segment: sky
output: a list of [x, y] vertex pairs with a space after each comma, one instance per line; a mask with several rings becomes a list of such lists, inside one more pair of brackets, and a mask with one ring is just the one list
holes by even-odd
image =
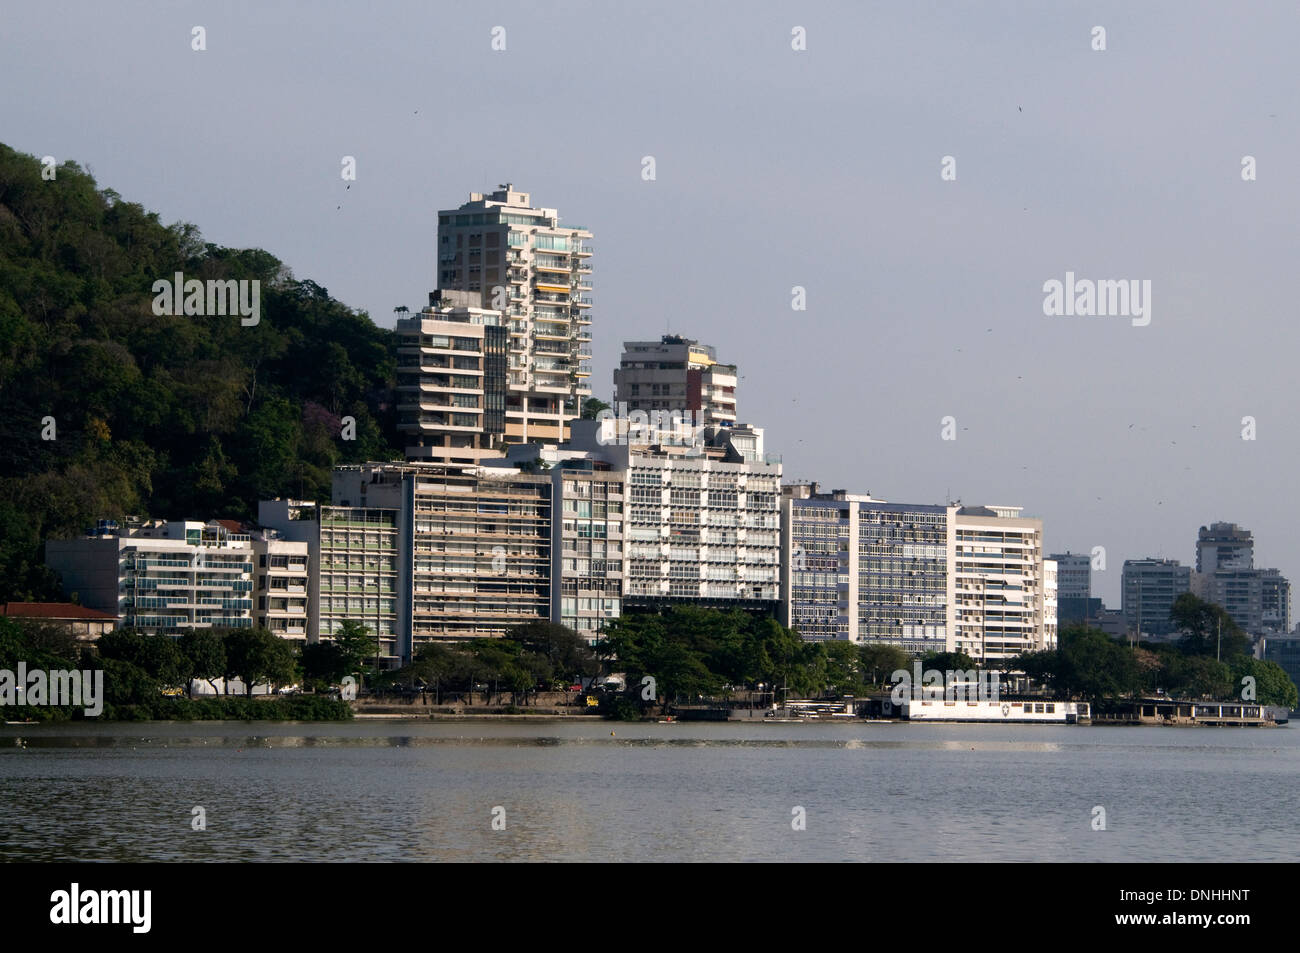
[[[1193, 563], [1197, 527], [1222, 519], [1254, 531], [1257, 564], [1300, 574], [1291, 484], [1298, 462], [1293, 358], [1300, 340], [1289, 282], [1296, 258], [1299, 152], [1295, 4], [1106, 3], [446, 3], [368, 2], [9, 3], [0, 30], [0, 140], [23, 153], [75, 160], [120, 195], [229, 247], [261, 247], [386, 327], [396, 306], [421, 307], [433, 286], [437, 212], [507, 182], [594, 233], [593, 392], [608, 401], [622, 342], [679, 333], [716, 346], [720, 359], [740, 365], [739, 417], [766, 430], [767, 450], [783, 456], [785, 476], [901, 502], [1018, 505], [1044, 520], [1048, 552], [1105, 550], [1106, 570], [1093, 573], [1093, 591], [1117, 608], [1123, 559], [1157, 556]], [[1150, 281], [1149, 316], [1044, 314], [1045, 282], [1075, 279]], [[342, 180], [343, 156], [356, 157], [356, 181]], [[195, 26], [203, 26], [206, 49], [193, 50]], [[795, 287], [804, 289], [806, 310], [793, 309]]]

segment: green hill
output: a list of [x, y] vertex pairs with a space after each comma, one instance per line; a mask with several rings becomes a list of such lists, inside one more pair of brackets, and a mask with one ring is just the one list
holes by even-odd
[[[71, 161], [60, 165], [53, 180], [43, 179], [40, 160], [0, 144], [0, 448], [0, 601], [59, 597], [58, 585], [43, 565], [43, 539], [76, 533], [98, 518], [136, 514], [167, 518], [252, 517], [259, 499], [278, 495], [327, 500], [332, 465], [399, 456], [392, 406], [394, 362], [391, 332], [330, 297], [326, 289], [309, 280], [297, 280], [280, 261], [263, 249], [232, 250], [203, 242], [197, 228], [188, 224], [162, 225], [158, 216], [98, 185]], [[260, 321], [245, 327], [238, 316], [154, 315], [154, 282], [178, 273], [187, 279], [260, 280]], [[341, 440], [341, 418], [356, 419], [355, 440]]]

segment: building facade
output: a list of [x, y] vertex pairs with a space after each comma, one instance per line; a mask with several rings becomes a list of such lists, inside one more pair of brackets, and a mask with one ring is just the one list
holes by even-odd
[[626, 541], [625, 525], [626, 471], [615, 470], [599, 461], [578, 459], [564, 461], [551, 468], [552, 486], [552, 519], [551, 620], [576, 631], [589, 642], [596, 642], [605, 625], [621, 615], [625, 573]]
[[1223, 570], [1249, 570], [1254, 568], [1253, 539], [1251, 532], [1234, 523], [1217, 522], [1199, 528], [1196, 546], [1196, 572], [1210, 574]]
[[1191, 591], [1192, 578], [1191, 569], [1175, 560], [1145, 558], [1125, 561], [1122, 578], [1122, 608], [1127, 626], [1132, 632], [1160, 638], [1174, 634], [1175, 628], [1169, 617], [1172, 605], [1178, 596]]
[[579, 415], [581, 400], [590, 395], [592, 252], [589, 242], [593, 233], [581, 227], [561, 225], [557, 210], [531, 207], [529, 193], [517, 191], [509, 182], [491, 193], [471, 193], [470, 201], [455, 209], [439, 211], [437, 289], [481, 293], [484, 306], [505, 316], [508, 336], [502, 432], [505, 443], [544, 442], [558, 444], [568, 437], [567, 421]]
[[394, 667], [401, 663], [398, 635], [399, 564], [398, 513], [396, 509], [324, 505], [303, 501], [278, 499], [259, 502], [259, 524], [307, 546], [310, 571], [308, 582], [307, 641], [311, 643], [332, 638], [346, 620], [364, 626], [379, 642], [381, 666]]
[[953, 518], [954, 551], [953, 560], [953, 587], [954, 621], [950, 650], [963, 652], [976, 661], [1003, 661], [1026, 652], [1055, 649], [1055, 620], [1049, 623], [1042, 537], [1043, 527], [1040, 519], [1021, 517], [1021, 507], [975, 506], [958, 508]]
[[60, 575], [65, 592], [77, 593], [82, 605], [118, 616], [122, 625], [145, 633], [177, 636], [199, 628], [250, 628], [254, 623], [255, 553], [250, 535], [215, 522], [135, 520], [124, 523], [102, 519], [90, 535], [75, 539], [46, 541], [46, 563]]
[[791, 484], [783, 488], [782, 515], [783, 552], [782, 621], [810, 641], [842, 639], [857, 643], [892, 644], [913, 652], [946, 651], [951, 625], [949, 583], [952, 507], [893, 503], [837, 490], [822, 494], [816, 484]]
[[737, 369], [735, 365], [722, 364], [717, 360], [714, 348], [677, 335], [665, 335], [657, 342], [625, 342], [619, 368], [614, 371], [615, 401], [633, 412], [645, 412], [683, 410], [691, 413], [700, 426], [718, 425], [727, 426], [737, 423], [736, 404]]
[[407, 458], [450, 464], [475, 464], [485, 456], [499, 456], [505, 437], [505, 409], [507, 398], [507, 370], [510, 338], [503, 313], [482, 308], [480, 292], [433, 291], [429, 307], [416, 315], [398, 318], [395, 330], [398, 340], [397, 353], [398, 429], [408, 438]]
[[308, 641], [309, 605], [311, 576], [309, 547], [303, 542], [289, 540], [274, 530], [256, 529], [250, 532], [256, 564], [256, 578], [254, 614], [255, 624], [280, 637], [303, 644]]

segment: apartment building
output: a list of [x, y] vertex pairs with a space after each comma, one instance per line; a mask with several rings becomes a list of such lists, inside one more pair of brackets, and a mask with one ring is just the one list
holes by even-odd
[[952, 622], [948, 599], [952, 507], [893, 503], [840, 490], [823, 493], [815, 482], [783, 486], [781, 521], [784, 553], [781, 602], [783, 623], [797, 630], [808, 642], [841, 639], [859, 643], [892, 644], [916, 653], [946, 650]]
[[503, 429], [505, 443], [559, 443], [568, 437], [567, 421], [579, 415], [581, 400], [590, 395], [592, 255], [591, 232], [580, 226], [562, 225], [557, 210], [532, 207], [530, 196], [507, 183], [490, 193], [475, 193], [459, 208], [439, 212], [437, 288], [481, 293], [484, 306], [502, 314], [508, 331]]
[[1049, 557], [1043, 560], [1044, 625], [1043, 634], [1043, 646], [1057, 646], [1058, 640], [1059, 567], [1057, 561]]
[[255, 625], [254, 600], [256, 554], [250, 534], [216, 522], [144, 520], [102, 521], [81, 538], [46, 541], [46, 563], [59, 575], [66, 593], [76, 593], [82, 605], [117, 616], [123, 626], [146, 633], [178, 636], [197, 628], [247, 628]]
[[995, 662], [1013, 658], [1021, 653], [1056, 648], [1054, 616], [1049, 631], [1048, 594], [1042, 545], [1042, 520], [1022, 517], [1022, 507], [992, 506], [962, 506], [953, 515], [953, 557], [952, 590], [954, 620], [950, 651], [961, 651], [977, 661]]
[[1091, 597], [1091, 568], [1092, 560], [1090, 555], [1066, 552], [1053, 554], [1048, 557], [1057, 563], [1059, 589], [1057, 595], [1058, 616], [1060, 624], [1071, 623], [1094, 623], [1102, 611], [1101, 599]]
[[334, 504], [395, 512], [397, 525], [397, 656], [407, 660], [426, 642], [499, 636], [520, 623], [549, 619], [551, 604], [551, 475], [506, 469], [452, 467], [415, 463], [376, 463], [334, 469]]
[[259, 502], [259, 524], [307, 546], [310, 571], [308, 582], [307, 642], [329, 640], [345, 620], [365, 626], [379, 641], [381, 666], [394, 667], [402, 663], [398, 645], [399, 554], [398, 514], [395, 509], [324, 505], [306, 501], [278, 499]]
[[571, 628], [591, 642], [597, 641], [604, 626], [621, 615], [624, 579], [626, 473], [595, 459], [568, 459], [551, 468], [553, 500], [552, 509], [551, 620]]
[[1196, 545], [1196, 572], [1210, 574], [1222, 570], [1249, 570], [1254, 568], [1253, 537], [1251, 532], [1234, 523], [1215, 522], [1207, 526], [1199, 527]]
[[1131, 632], [1158, 638], [1171, 635], [1175, 632], [1175, 626], [1170, 620], [1170, 610], [1177, 597], [1192, 590], [1192, 569], [1174, 560], [1151, 558], [1125, 560], [1123, 567], [1121, 603], [1126, 625]]
[[[780, 459], [764, 451], [762, 430], [745, 425], [656, 429], [653, 423], [647, 430], [627, 418], [602, 415], [601, 419], [573, 421], [571, 441], [559, 447], [532, 446], [512, 448], [507, 466], [535, 459], [548, 467], [583, 466], [619, 474], [623, 482], [621, 549], [608, 545], [609, 558], [622, 555], [622, 609], [655, 607], [682, 602], [776, 613], [780, 569], [779, 506]], [[562, 575], [560, 585], [570, 585]]]
[[665, 335], [657, 342], [625, 342], [619, 368], [614, 371], [615, 401], [630, 410], [647, 412], [681, 410], [690, 411], [699, 425], [729, 425], [737, 423], [736, 407], [737, 366], [718, 362], [714, 348], [677, 335]]
[[1191, 578], [1191, 589], [1198, 597], [1220, 605], [1242, 629], [1252, 636], [1290, 632], [1291, 627], [1291, 600], [1289, 580], [1276, 569], [1261, 569], [1254, 566], [1253, 536], [1250, 531], [1233, 523], [1216, 522], [1199, 528], [1196, 546], [1196, 571]]
[[255, 561], [256, 577], [254, 615], [255, 624], [280, 637], [303, 644], [308, 641], [309, 607], [309, 592], [311, 579], [309, 547], [303, 542], [289, 540], [273, 529], [254, 529], [250, 531]]
[[481, 308], [481, 292], [445, 290], [431, 292], [429, 307], [418, 314], [396, 320], [397, 352], [398, 429], [408, 438], [407, 458], [447, 464], [475, 464], [485, 456], [499, 456], [505, 437], [505, 415], [510, 336], [502, 312]]

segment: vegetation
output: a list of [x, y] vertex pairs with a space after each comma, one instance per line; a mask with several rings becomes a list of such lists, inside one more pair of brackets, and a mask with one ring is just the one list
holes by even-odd
[[460, 644], [433, 644], [422, 647], [411, 664], [386, 677], [393, 684], [427, 686], [440, 699], [445, 692], [464, 693], [487, 691], [494, 695], [507, 690], [514, 699], [525, 701], [541, 689], [562, 690], [584, 678], [594, 677], [599, 670], [599, 661], [585, 641], [574, 630], [549, 622], [531, 622], [516, 627], [500, 639], [482, 639]]
[[1170, 616], [1184, 631], [1183, 637], [1175, 643], [1142, 643], [1134, 648], [1112, 639], [1102, 631], [1081, 626], [1068, 626], [1059, 633], [1057, 650], [1024, 654], [1010, 666], [1047, 685], [1058, 697], [1096, 699], [1148, 696], [1163, 692], [1170, 697], [1217, 699], [1241, 698], [1246, 678], [1254, 678], [1255, 700], [1263, 704], [1296, 708], [1298, 690], [1282, 668], [1273, 662], [1257, 660], [1249, 654], [1249, 639], [1221, 607], [1186, 593], [1175, 602]]
[[[104, 710], [97, 720], [145, 720], [149, 719], [342, 720], [353, 717], [348, 704], [318, 696], [255, 698], [248, 694], [254, 681], [268, 681], [275, 688], [297, 679], [298, 662], [291, 644], [261, 629], [214, 630], [177, 639], [121, 629], [103, 636], [93, 644], [79, 642], [57, 627], [0, 618], [0, 669], [17, 670], [18, 662], [25, 662], [28, 669], [104, 671]], [[209, 682], [223, 674], [243, 679], [250, 688], [243, 697], [222, 696], [192, 699], [179, 694], [192, 679]], [[16, 715], [37, 720], [63, 720], [84, 718], [84, 709], [24, 705]]]
[[[395, 366], [391, 332], [331, 298], [324, 287], [298, 278], [263, 249], [229, 249], [205, 242], [192, 224], [162, 225], [158, 216], [98, 185], [72, 161], [59, 166], [54, 180], [42, 179], [40, 161], [0, 144], [0, 384], [7, 405], [0, 426], [7, 464], [0, 478], [0, 602], [69, 598], [43, 563], [42, 541], [77, 534], [97, 519], [136, 514], [172, 518], [254, 518], [257, 500], [280, 495], [328, 501], [333, 465], [394, 457], [398, 445], [391, 394]], [[238, 316], [160, 316], [153, 314], [153, 283], [181, 272], [185, 278], [260, 281], [260, 321], [245, 327]], [[342, 417], [355, 417], [355, 439], [342, 439]]]

